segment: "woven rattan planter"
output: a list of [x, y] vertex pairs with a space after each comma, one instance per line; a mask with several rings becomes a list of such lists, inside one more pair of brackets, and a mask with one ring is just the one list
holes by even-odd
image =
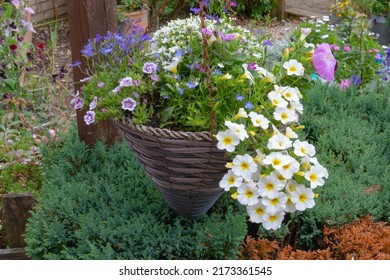
[[228, 160], [223, 152], [217, 148], [209, 132], [183, 132], [137, 125], [127, 118], [116, 122], [117, 126], [124, 132], [124, 136], [144, 169], [161, 193], [167, 203], [176, 213], [190, 217], [197, 218], [206, 213], [213, 205], [223, 192], [219, 186], [219, 182], [226, 171], [225, 165]]

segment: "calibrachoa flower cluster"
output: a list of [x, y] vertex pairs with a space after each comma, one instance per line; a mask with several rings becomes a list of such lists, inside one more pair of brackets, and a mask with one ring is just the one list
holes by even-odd
[[[217, 147], [232, 154], [233, 161], [227, 164], [228, 171], [220, 182], [220, 187], [227, 191], [233, 191], [232, 197], [236, 199], [242, 204], [247, 206], [247, 211], [252, 222], [260, 223], [267, 229], [276, 229], [280, 227], [284, 218], [285, 214], [312, 208], [315, 204], [314, 200], [316, 195], [312, 189], [324, 185], [324, 178], [328, 178], [328, 172], [318, 161], [315, 156], [316, 152], [314, 146], [306, 141], [299, 140], [296, 131], [301, 128], [298, 123], [299, 115], [304, 111], [300, 100], [302, 96], [298, 88], [274, 85], [274, 90], [268, 92], [267, 99], [261, 106], [249, 112], [243, 108], [230, 120], [225, 121], [226, 130], [218, 132], [216, 136], [218, 142]], [[294, 62], [290, 62], [285, 65], [287, 69]]]

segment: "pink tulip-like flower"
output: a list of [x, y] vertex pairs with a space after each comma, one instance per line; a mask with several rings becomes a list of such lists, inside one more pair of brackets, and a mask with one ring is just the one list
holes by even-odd
[[341, 79], [340, 84], [340, 89], [342, 90], [346, 88], [350, 87], [350, 83], [348, 79]]
[[325, 80], [329, 81], [333, 81], [336, 68], [337, 62], [332, 52], [329, 44], [325, 43], [321, 44], [319, 44], [316, 50], [314, 50], [312, 59], [313, 61], [314, 66], [318, 72], [319, 76]]

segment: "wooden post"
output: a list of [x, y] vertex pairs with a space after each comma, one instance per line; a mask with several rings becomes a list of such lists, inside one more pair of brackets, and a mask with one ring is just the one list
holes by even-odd
[[[70, 29], [72, 60], [84, 62], [81, 51], [88, 40], [94, 38], [98, 33], [103, 36], [109, 31], [116, 32], [118, 23], [117, 21], [116, 0], [68, 0], [68, 9]], [[85, 110], [77, 110], [77, 117], [78, 133], [81, 140], [85, 142], [90, 146], [94, 145], [98, 139], [103, 139], [109, 146], [118, 140], [122, 138], [114, 123], [110, 120], [102, 121], [92, 125], [86, 125], [84, 121]], [[73, 73], [75, 83], [75, 91], [79, 91], [82, 85], [77, 82], [86, 77], [78, 68], [74, 68]]]
[[25, 246], [24, 240], [25, 228], [28, 218], [31, 216], [30, 211], [34, 208], [35, 202], [33, 195], [29, 193], [23, 194], [4, 194], [2, 198], [3, 204], [5, 223], [7, 233], [8, 241], [8, 248], [19, 248]]

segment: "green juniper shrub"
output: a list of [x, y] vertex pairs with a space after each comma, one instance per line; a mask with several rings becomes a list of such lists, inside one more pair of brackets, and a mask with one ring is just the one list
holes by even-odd
[[[267, 232], [265, 237], [272, 237], [280, 241], [290, 239], [290, 243], [304, 249], [314, 249], [320, 247], [321, 234], [324, 225], [343, 225], [369, 214], [377, 221], [390, 221], [390, 169], [390, 109], [389, 89], [385, 89], [383, 93], [371, 92], [364, 94], [359, 94], [354, 87], [343, 91], [337, 86], [319, 84], [307, 93], [308, 97], [304, 105], [305, 111], [301, 120], [305, 128], [306, 139], [315, 145], [318, 159], [328, 169], [329, 177], [322, 188], [314, 189], [319, 196], [316, 202], [316, 207], [302, 213], [297, 212], [291, 215], [289, 234], [278, 236], [271, 236]], [[296, 236], [291, 240], [292, 235]]]
[[160, 194], [138, 164], [125, 143], [118, 144], [109, 149], [102, 143], [98, 143], [94, 149], [88, 149], [77, 137], [74, 128], [71, 133], [51, 146], [43, 149], [43, 157], [42, 170], [44, 174], [43, 189], [36, 208], [27, 226], [26, 243], [26, 253], [34, 259], [234, 259], [238, 258], [238, 248], [246, 234], [246, 218], [242, 210], [229, 199], [222, 196], [206, 216], [196, 220], [178, 216], [170, 210], [163, 200]]

